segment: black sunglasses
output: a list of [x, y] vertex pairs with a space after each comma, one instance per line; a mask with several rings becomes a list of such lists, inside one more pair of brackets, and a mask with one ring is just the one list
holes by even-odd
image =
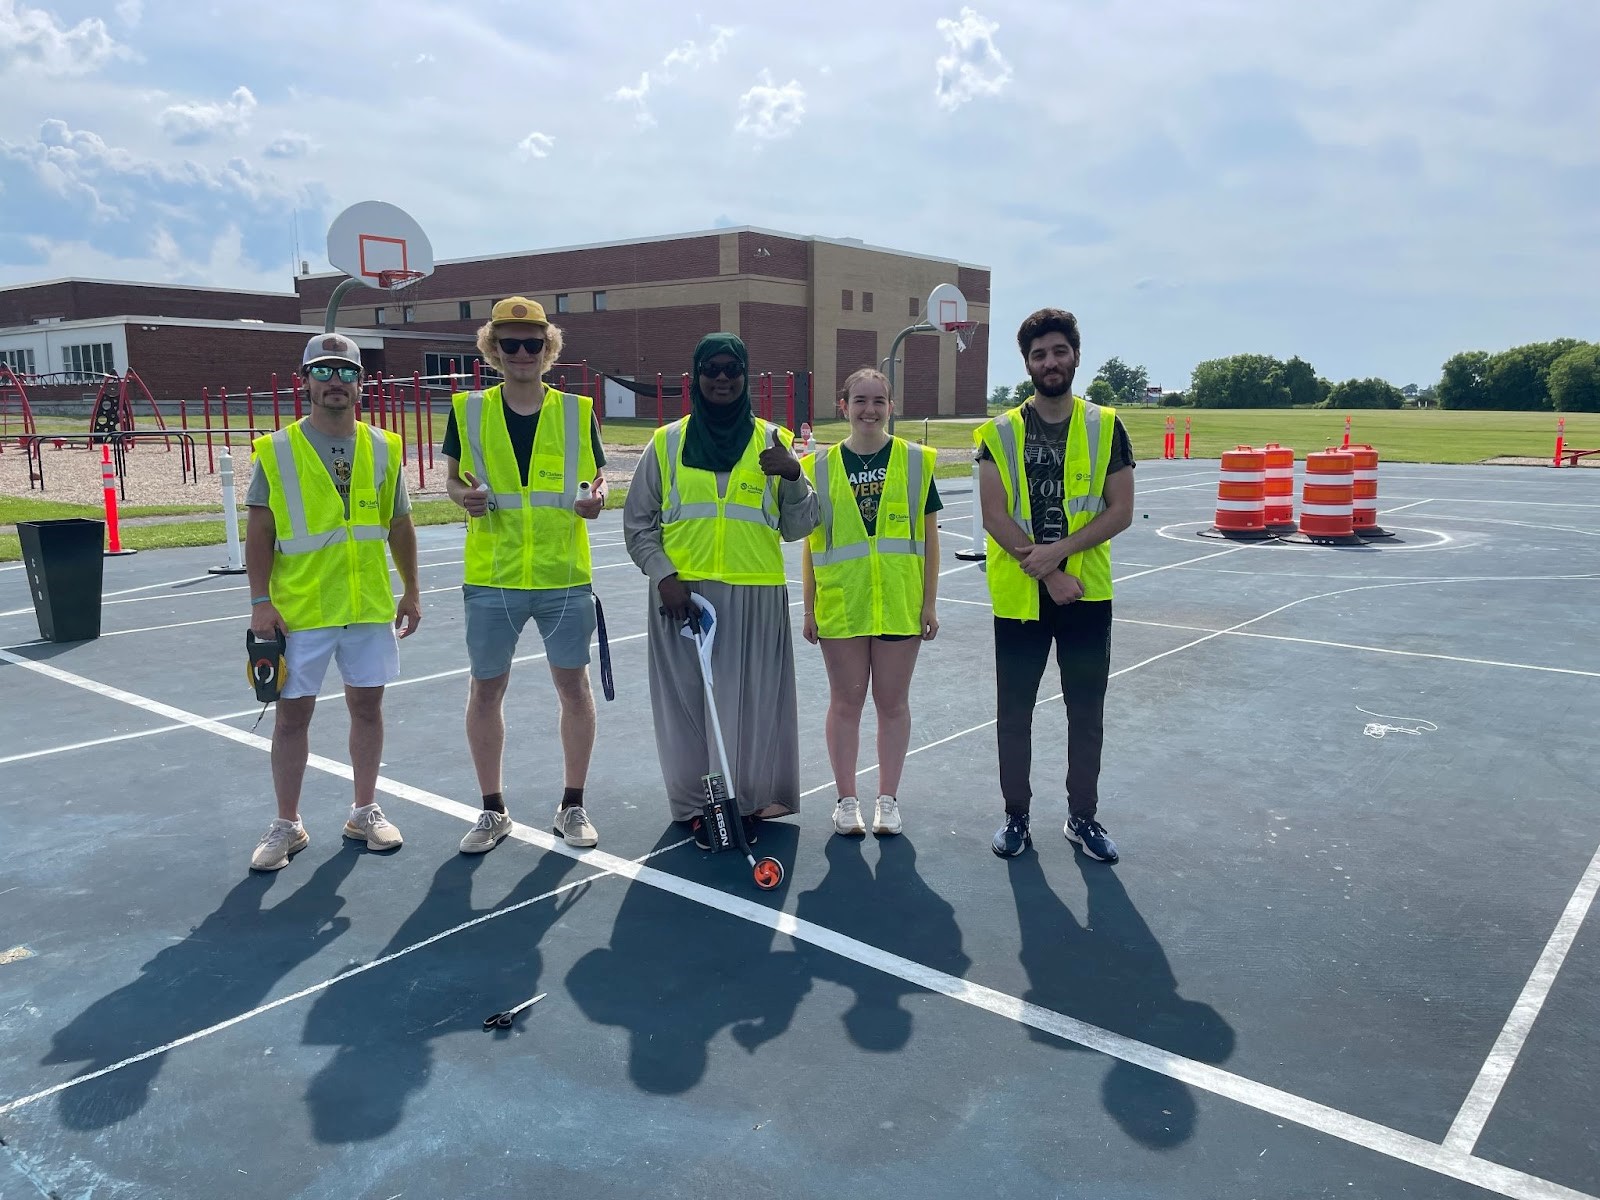
[[709, 379], [725, 378], [732, 379], [740, 377], [744, 374], [744, 367], [737, 362], [717, 364], [709, 362], [701, 365], [698, 373], [703, 377]]
[[546, 343], [543, 338], [498, 338], [497, 343], [502, 353], [506, 355], [513, 355], [522, 347], [529, 355], [541, 355]]
[[309, 377], [315, 380], [325, 382], [337, 375], [342, 382], [349, 383], [355, 383], [361, 377], [361, 369], [353, 366], [336, 366], [324, 364], [311, 365], [307, 370]]

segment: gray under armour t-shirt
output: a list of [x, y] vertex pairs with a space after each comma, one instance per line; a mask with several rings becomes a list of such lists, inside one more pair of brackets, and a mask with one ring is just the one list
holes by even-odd
[[[305, 422], [301, 422], [300, 428], [327, 468], [344, 503], [346, 517], [348, 518], [350, 481], [355, 449], [355, 437], [329, 437]], [[253, 470], [246, 500], [246, 506], [268, 507], [270, 503], [270, 485], [265, 470]], [[412, 510], [403, 469], [398, 476], [393, 516], [399, 517], [408, 514]]]

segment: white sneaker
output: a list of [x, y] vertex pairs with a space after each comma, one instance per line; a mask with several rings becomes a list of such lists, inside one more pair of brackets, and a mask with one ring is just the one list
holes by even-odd
[[309, 833], [298, 823], [280, 819], [275, 819], [253, 852], [251, 859], [251, 869], [265, 871], [275, 871], [287, 865], [292, 855], [305, 848], [309, 841]]
[[583, 807], [578, 805], [558, 809], [554, 822], [554, 831], [562, 836], [568, 845], [578, 848], [587, 848], [596, 846], [598, 841], [597, 831], [589, 820]]
[[471, 854], [484, 853], [492, 849], [510, 833], [514, 823], [508, 814], [485, 809], [480, 815], [474, 827], [463, 837], [459, 848], [461, 852]]
[[903, 827], [897, 799], [892, 796], [880, 795], [876, 800], [873, 833], [880, 835], [898, 835]]
[[845, 836], [865, 836], [866, 828], [861, 815], [859, 800], [853, 796], [838, 799], [832, 818], [835, 832]]
[[378, 805], [375, 803], [353, 810], [343, 829], [343, 836], [365, 841], [369, 849], [377, 851], [391, 850], [403, 845], [403, 839], [398, 829], [387, 819]]

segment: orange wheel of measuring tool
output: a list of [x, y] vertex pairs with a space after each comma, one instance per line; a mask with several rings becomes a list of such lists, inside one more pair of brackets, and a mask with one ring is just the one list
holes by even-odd
[[753, 870], [753, 876], [757, 886], [763, 890], [772, 890], [776, 888], [782, 883], [784, 876], [783, 868], [777, 860], [770, 858], [764, 858], [757, 861]]

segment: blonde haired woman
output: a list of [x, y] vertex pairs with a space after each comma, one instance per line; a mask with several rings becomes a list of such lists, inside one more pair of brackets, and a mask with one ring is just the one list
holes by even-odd
[[856, 789], [861, 714], [870, 689], [878, 726], [879, 788], [872, 825], [875, 834], [892, 835], [902, 831], [897, 792], [910, 734], [908, 695], [920, 644], [937, 636], [936, 598], [939, 560], [937, 521], [927, 519], [942, 508], [933, 477], [936, 452], [888, 434], [893, 408], [885, 375], [865, 367], [847, 378], [842, 404], [850, 435], [823, 455], [808, 456], [802, 465], [818, 494], [822, 519], [805, 544], [803, 560], [804, 638], [821, 647], [831, 689], [825, 736], [838, 794], [832, 821], [837, 834], [862, 837], [866, 830]]

